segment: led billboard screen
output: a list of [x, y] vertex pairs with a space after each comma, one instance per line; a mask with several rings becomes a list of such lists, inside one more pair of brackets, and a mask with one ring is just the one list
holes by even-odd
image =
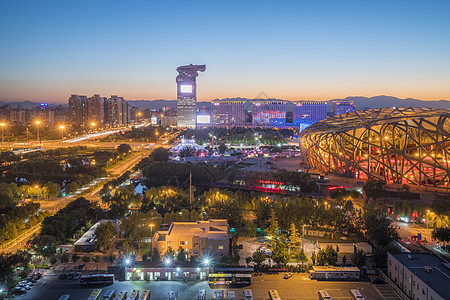
[[193, 89], [192, 85], [181, 85], [180, 88], [181, 93], [189, 93], [191, 94], [193, 90]]
[[210, 124], [210, 115], [197, 115], [197, 124]]

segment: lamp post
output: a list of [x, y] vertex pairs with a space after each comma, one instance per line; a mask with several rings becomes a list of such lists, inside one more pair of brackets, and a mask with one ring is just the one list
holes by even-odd
[[37, 138], [39, 142], [39, 146], [41, 147], [41, 143], [39, 135], [39, 127], [40, 121], [36, 121], [35, 124], [36, 122], [37, 132]]
[[2, 143], [4, 143], [4, 127], [6, 124], [5, 123], [1, 123], [0, 125], [2, 129]]
[[95, 129], [96, 123], [94, 122], [91, 123], [92, 129], [93, 132]]
[[61, 129], [61, 144], [63, 147], [63, 140], [64, 136], [63, 135], [65, 126], [62, 125], [58, 127]]

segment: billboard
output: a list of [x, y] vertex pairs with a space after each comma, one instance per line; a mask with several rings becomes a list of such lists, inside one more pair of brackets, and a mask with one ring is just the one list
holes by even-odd
[[197, 115], [197, 124], [210, 124], [210, 115]]
[[181, 93], [187, 93], [192, 94], [193, 89], [192, 85], [181, 85], [180, 88]]
[[158, 123], [158, 118], [154, 116], [152, 117], [151, 118], [151, 124], [153, 125], [157, 125]]

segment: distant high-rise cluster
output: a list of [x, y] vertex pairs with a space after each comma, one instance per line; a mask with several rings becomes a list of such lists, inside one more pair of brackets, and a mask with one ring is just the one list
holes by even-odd
[[176, 69], [179, 74], [176, 78], [177, 86], [177, 126], [179, 127], [196, 128], [196, 105], [197, 101], [196, 92], [197, 87], [196, 82], [196, 77], [198, 76], [198, 72], [204, 72], [206, 69], [206, 65], [192, 65], [181, 66]]
[[68, 101], [69, 107], [69, 123], [77, 125], [85, 125], [90, 123], [115, 125], [128, 124], [131, 116], [130, 107], [127, 101], [117, 95], [113, 95], [108, 99], [97, 94], [90, 97], [79, 95], [71, 95]]
[[311, 101], [299, 101], [293, 103], [293, 125], [299, 126], [302, 124], [311, 124], [317, 122], [321, 120], [326, 119], [327, 115], [327, 102]]
[[276, 100], [252, 100], [252, 125], [273, 126], [284, 126], [286, 123], [286, 101]]
[[334, 115], [346, 114], [347, 113], [354, 112], [355, 110], [355, 106], [353, 102], [351, 101], [336, 101], [332, 103], [334, 104], [333, 109]]
[[39, 120], [43, 124], [48, 125], [52, 125], [56, 123], [65, 123], [67, 116], [67, 108], [60, 105], [51, 107], [49, 107], [47, 103], [41, 103], [41, 105], [30, 108], [24, 108], [19, 105], [18, 107], [14, 107], [7, 105], [0, 107], [0, 121], [10, 123], [12, 124], [25, 126]]

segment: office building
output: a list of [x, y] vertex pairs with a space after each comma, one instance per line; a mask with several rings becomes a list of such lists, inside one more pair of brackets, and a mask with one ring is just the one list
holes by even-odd
[[177, 126], [180, 127], [195, 128], [196, 124], [196, 107], [197, 99], [196, 94], [197, 90], [196, 77], [198, 76], [198, 72], [204, 72], [206, 69], [206, 65], [192, 65], [183, 66], [177, 67], [178, 76], [176, 77], [177, 87]]
[[324, 102], [299, 101], [293, 103], [293, 123], [295, 126], [299, 126], [302, 124], [311, 124], [327, 118], [327, 104], [328, 103]]
[[388, 258], [387, 262], [388, 268], [388, 276], [406, 295], [409, 299], [424, 300], [440, 300], [449, 299], [450, 268], [450, 264], [443, 261], [435, 255], [426, 253], [400, 253], [396, 254], [388, 253]]
[[333, 114], [336, 115], [344, 114], [348, 113], [356, 111], [355, 110], [355, 106], [353, 102], [351, 101], [336, 101], [334, 102], [333, 103]]
[[235, 100], [212, 100], [211, 115], [211, 124], [218, 127], [222, 126], [243, 127], [245, 124], [245, 108], [244, 110], [245, 101]]
[[181, 248], [183, 248], [188, 257], [194, 256], [201, 257], [205, 254], [211, 254], [215, 256], [224, 256], [229, 255], [230, 249], [231, 235], [229, 231], [228, 221], [225, 219], [212, 219], [207, 221], [185, 222], [173, 222], [167, 231], [159, 231], [153, 236], [152, 245], [160, 252], [161, 256], [170, 249], [176, 251]]
[[252, 106], [252, 121], [253, 125], [260, 126], [284, 126], [286, 123], [286, 101], [278, 100], [251, 100]]

